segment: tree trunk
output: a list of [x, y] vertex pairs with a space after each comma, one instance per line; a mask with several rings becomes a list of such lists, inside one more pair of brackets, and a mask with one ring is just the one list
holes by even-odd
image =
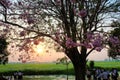
[[81, 55], [79, 52], [76, 48], [73, 48], [71, 49], [67, 51], [66, 50], [66, 55], [69, 57], [72, 62], [74, 68], [75, 76], [75, 80], [85, 80], [86, 68], [86, 49], [83, 49]]
[[78, 62], [80, 63], [79, 64], [73, 63], [75, 74], [75, 80], [85, 80], [86, 67], [86, 61], [83, 62], [83, 60]]
[[75, 80], [87, 80], [85, 79], [86, 69], [86, 51], [87, 51], [85, 47], [83, 47], [80, 54], [80, 52], [79, 52], [77, 48], [73, 48], [68, 50], [65, 51], [67, 52], [65, 52], [68, 57], [69, 57], [72, 62], [74, 68], [75, 76]]

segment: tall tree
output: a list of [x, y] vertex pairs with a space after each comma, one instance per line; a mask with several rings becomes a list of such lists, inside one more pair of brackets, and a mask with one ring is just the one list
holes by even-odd
[[[109, 46], [110, 47], [108, 51], [108, 56], [113, 58], [114, 59], [119, 59], [120, 57], [120, 44], [116, 46], [110, 43]], [[114, 27], [116, 27], [109, 33], [111, 33], [110, 36], [114, 36], [114, 37], [119, 39], [120, 41], [120, 23], [117, 19], [117, 21], [112, 21], [114, 22], [110, 25]]]
[[8, 61], [8, 54], [9, 56], [7, 49], [8, 44], [5, 38], [1, 37], [0, 40], [0, 64], [6, 64]]
[[[119, 0], [115, 0], [111, 2], [111, 0], [19, 0], [11, 2], [7, 0], [2, 0], [0, 1], [1, 7], [1, 14], [2, 16], [0, 20], [1, 21], [1, 25], [4, 25], [7, 29], [11, 29], [9, 32], [13, 38], [17, 38], [18, 37], [23, 40], [24, 38], [24, 44], [23, 48], [28, 51], [30, 47], [27, 45], [33, 44], [33, 43], [37, 45], [39, 41], [44, 40], [42, 39], [46, 38], [41, 36], [45, 36], [50, 38], [59, 45], [61, 50], [61, 47], [64, 52], [69, 58], [73, 64], [75, 72], [75, 80], [85, 80], [86, 64], [86, 59], [90, 53], [94, 50], [100, 51], [104, 48], [108, 41], [116, 44], [116, 45], [120, 43], [117, 38], [117, 42], [111, 41], [109, 41], [107, 33], [104, 33], [101, 29], [107, 25], [103, 24], [106, 22], [105, 19], [110, 17], [110, 14], [115, 14], [119, 10], [118, 6], [119, 4]], [[16, 30], [16, 27], [13, 26], [17, 26], [17, 28], [21, 28]]]

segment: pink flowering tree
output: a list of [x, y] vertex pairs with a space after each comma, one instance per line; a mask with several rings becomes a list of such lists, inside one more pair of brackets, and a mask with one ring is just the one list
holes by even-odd
[[[48, 37], [48, 38], [54, 40], [51, 42], [55, 42], [55, 46], [59, 46], [59, 47], [71, 61], [74, 67], [75, 75], [75, 80], [85, 80], [86, 64], [86, 60], [90, 53], [94, 50], [100, 51], [104, 48], [105, 48], [108, 43], [109, 42], [110, 42], [114, 43], [114, 39], [116, 38], [109, 39], [109, 36], [107, 32], [104, 33], [104, 28], [102, 27], [106, 27], [110, 25], [105, 25], [106, 21], [106, 19], [109, 20], [111, 14], [117, 14], [117, 11], [119, 11], [118, 5], [119, 1], [118, 2], [116, 1], [110, 2], [110, 0], [19, 0], [15, 1], [11, 0], [0, 0], [0, 4], [1, 8], [0, 13], [1, 14], [0, 21], [0, 25], [4, 27], [3, 29], [8, 32], [5, 34], [8, 35], [8, 39], [10, 40], [11, 38], [15, 40], [22, 40], [21, 45], [22, 43], [22, 49], [19, 50], [23, 50], [23, 49], [28, 52], [30, 51], [33, 52], [33, 51], [30, 46], [33, 44], [37, 45], [40, 42], [44, 42], [45, 38]], [[117, 41], [117, 45], [120, 41]], [[29, 57], [30, 56], [26, 57], [29, 58]]]

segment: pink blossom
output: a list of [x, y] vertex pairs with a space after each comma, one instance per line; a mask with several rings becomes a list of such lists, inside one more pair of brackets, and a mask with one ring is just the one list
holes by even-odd
[[78, 46], [78, 44], [74, 42], [73, 41], [71, 38], [67, 38], [66, 41], [66, 43], [65, 44], [67, 48], [70, 48]]
[[73, 9], [74, 15], [76, 15], [76, 9]]
[[101, 47], [96, 47], [95, 50], [99, 52], [104, 48]]
[[94, 34], [92, 32], [88, 32], [86, 35], [88, 40], [90, 40], [94, 38]]
[[27, 44], [28, 43], [31, 43], [33, 41], [29, 39], [26, 39]]
[[21, 38], [23, 36], [25, 36], [25, 31], [21, 31], [20, 34]]
[[46, 40], [43, 38], [39, 38], [38, 41], [43, 42]]
[[51, 0], [43, 0], [43, 3], [48, 4], [50, 1]]
[[14, 45], [12, 45], [11, 48], [14, 48]]
[[120, 52], [120, 49], [118, 49], [118, 52]]
[[92, 47], [91, 43], [87, 42], [85, 42], [80, 46], [85, 46], [87, 48], [92, 48]]
[[61, 4], [61, 0], [56, 0], [56, 3], [59, 7]]
[[103, 36], [98, 33], [96, 34], [91, 33], [93, 32], [88, 32], [86, 35], [87, 38], [85, 43], [84, 44], [85, 47], [88, 48], [95, 48], [96, 51], [101, 51], [103, 48]]
[[60, 40], [60, 30], [58, 30], [55, 32], [55, 36], [54, 40], [60, 43], [61, 43]]
[[24, 46], [23, 48], [25, 51], [29, 51], [29, 47], [28, 46]]
[[71, 47], [71, 43], [74, 42], [69, 38], [67, 38], [66, 42], [65, 46], [66, 44], [66, 47]]
[[37, 45], [39, 44], [39, 41], [38, 40], [34, 40], [34, 44]]
[[56, 0], [57, 3], [61, 3], [61, 0]]
[[99, 35], [101, 34], [96, 34], [91, 42], [94, 48], [95, 47], [100, 47], [104, 45], [102, 45], [103, 43], [103, 37]]
[[92, 44], [94, 47], [101, 47], [102, 46], [102, 42], [101, 39], [97, 39], [93, 41]]
[[60, 31], [58, 29], [57, 32], [55, 34], [56, 37], [59, 37], [60, 33]]
[[19, 51], [22, 51], [24, 49], [21, 47], [20, 46]]
[[8, 29], [3, 29], [4, 32], [8, 32]]
[[22, 60], [22, 63], [26, 63], [27, 62], [24, 58], [24, 60]]
[[12, 4], [9, 0], [0, 0], [0, 1], [5, 7], [9, 8]]
[[22, 13], [24, 14], [20, 14], [19, 19], [25, 19], [30, 17], [26, 17], [30, 14], [27, 12]]
[[92, 44], [90, 43], [89, 43], [85, 46], [88, 48], [92, 48]]
[[74, 11], [74, 15], [79, 15], [79, 11], [80, 12], [78, 8], [74, 8], [73, 11]]
[[34, 20], [32, 18], [28, 17], [27, 20], [28, 24], [30, 24], [34, 23]]
[[119, 38], [114, 36], [115, 37], [110, 37], [109, 40], [113, 45], [120, 44], [120, 42]]
[[82, 11], [79, 11], [78, 15], [81, 17], [86, 17], [87, 13], [88, 12], [84, 9], [80, 10]]
[[0, 22], [0, 26], [4, 25], [4, 23]]
[[71, 3], [75, 3], [77, 1], [75, 0], [71, 0]]

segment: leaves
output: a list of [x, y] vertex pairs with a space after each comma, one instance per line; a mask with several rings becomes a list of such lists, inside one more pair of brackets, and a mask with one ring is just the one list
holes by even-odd
[[9, 54], [7, 50], [8, 42], [7, 43], [6, 38], [1, 37], [0, 40], [0, 64], [6, 64], [4, 63], [8, 62], [8, 56]]
[[13, 5], [12, 4], [10, 0], [0, 0], [0, 3], [6, 7], [9, 8], [9, 6]]
[[[119, 22], [117, 21], [115, 22], [113, 22], [113, 26], [114, 25], [119, 28], [115, 28], [115, 29], [111, 31], [111, 34], [109, 40], [109, 46], [110, 48], [108, 52], [108, 56], [114, 58], [115, 59], [119, 58], [120, 54], [120, 35], [119, 37], [120, 33]], [[117, 22], [117, 25], [116, 23]]]
[[86, 17], [87, 15], [87, 11], [83, 9], [80, 11], [79, 11], [78, 15], [81, 17]]
[[1, 52], [5, 50], [7, 47], [8, 43], [7, 43], [5, 38], [0, 38], [0, 53], [3, 54]]

